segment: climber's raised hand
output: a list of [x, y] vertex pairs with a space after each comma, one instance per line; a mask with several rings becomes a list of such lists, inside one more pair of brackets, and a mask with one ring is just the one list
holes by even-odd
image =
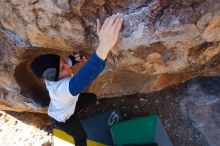
[[117, 41], [119, 33], [120, 30], [123, 22], [123, 15], [121, 14], [115, 14], [117, 15], [113, 15], [107, 18], [106, 19], [103, 24], [102, 27], [100, 21], [101, 20], [97, 20], [97, 33], [100, 42], [98, 47], [96, 51], [97, 55], [102, 59], [105, 60], [107, 56], [109, 51], [113, 48]]

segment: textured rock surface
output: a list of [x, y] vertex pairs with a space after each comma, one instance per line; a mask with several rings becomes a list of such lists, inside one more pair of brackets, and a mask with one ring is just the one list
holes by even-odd
[[98, 43], [98, 39], [95, 33], [96, 25], [95, 21], [98, 17], [103, 22], [106, 17], [119, 12], [124, 14], [124, 23], [120, 34], [119, 41], [109, 56], [106, 68], [102, 74], [93, 84], [89, 90], [98, 94], [99, 97], [110, 97], [129, 94], [139, 92], [147, 93], [162, 89], [170, 85], [174, 84], [199, 76], [219, 75], [220, 51], [220, 4], [218, 0], [176, 0], [172, 1], [168, 0], [142, 0], [138, 1], [126, 0], [37, 0], [0, 0], [0, 7], [0, 91], [0, 109], [4, 109], [20, 111], [32, 111], [45, 112], [49, 98], [42, 81], [36, 79], [30, 71], [29, 65], [32, 59], [40, 54], [48, 53], [56, 53], [64, 56], [73, 51], [91, 54], [96, 48]]

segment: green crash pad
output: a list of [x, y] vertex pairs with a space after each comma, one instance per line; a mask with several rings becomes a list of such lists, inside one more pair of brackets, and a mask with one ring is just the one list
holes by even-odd
[[120, 146], [132, 144], [136, 145], [141, 144], [157, 143], [158, 145], [159, 146], [172, 146], [172, 144], [158, 116], [156, 115], [151, 115], [153, 116], [141, 117], [119, 123], [112, 126], [111, 131], [114, 142], [116, 146]]

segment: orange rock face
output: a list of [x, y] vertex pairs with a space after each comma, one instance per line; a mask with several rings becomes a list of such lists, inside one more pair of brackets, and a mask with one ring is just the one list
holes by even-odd
[[140, 92], [145, 93], [156, 91], [189, 79], [199, 76], [208, 76], [219, 75], [220, 53], [220, 3], [216, 0], [202, 1], [204, 0], [176, 0], [172, 1], [168, 0], [141, 0], [136, 2], [127, 0], [56, 0], [58, 1], [48, 0], [41, 1], [35, 0], [26, 0], [22, 1], [16, 0], [2, 0], [0, 3], [0, 100], [0, 109], [7, 109], [19, 111], [45, 112], [49, 101], [49, 97], [44, 85], [43, 81], [35, 78], [30, 70], [29, 66], [34, 57], [46, 53], [54, 53], [63, 56], [70, 54], [72, 52], [79, 52], [91, 55], [97, 46], [99, 41], [95, 31], [96, 29], [96, 19], [100, 19], [103, 23], [106, 17], [116, 13], [123, 13], [124, 17], [124, 21], [117, 44], [109, 55], [105, 70], [93, 83], [88, 90], [97, 94], [99, 98], [106, 97], [112, 97]]

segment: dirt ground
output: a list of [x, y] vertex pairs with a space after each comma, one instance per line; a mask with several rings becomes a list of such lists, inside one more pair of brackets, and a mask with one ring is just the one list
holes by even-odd
[[180, 101], [183, 97], [185, 89], [185, 83], [180, 85], [171, 87], [165, 90], [158, 92], [150, 94], [139, 94], [126, 96], [126, 97], [110, 99], [105, 99], [101, 100], [98, 106], [88, 108], [82, 115], [83, 118], [91, 115], [91, 113], [94, 114], [114, 108], [119, 108], [122, 113], [124, 120], [129, 119], [140, 116], [145, 116], [154, 114], [158, 114], [174, 146], [207, 146], [208, 144], [202, 134], [198, 130], [193, 127], [192, 122], [188, 117], [184, 117], [181, 113], [180, 104], [179, 106]]
[[[181, 83], [182, 84], [175, 85], [161, 91], [148, 94], [138, 94], [115, 98], [109, 99], [100, 99], [96, 106], [90, 106], [80, 113], [80, 118], [85, 118], [108, 110], [114, 108], [120, 109], [124, 119], [129, 119], [140, 116], [145, 116], [153, 114], [158, 114], [174, 146], [210, 146], [208, 145], [216, 146], [219, 144], [220, 134], [219, 130], [220, 126], [220, 107], [219, 96], [220, 87], [218, 86], [220, 83], [220, 78], [198, 78], [193, 80]], [[22, 146], [27, 145], [51, 145], [52, 140], [51, 133], [53, 126], [54, 126], [50, 120], [46, 115], [31, 113], [0, 112], [0, 139], [4, 141], [0, 145], [9, 146], [22, 144]], [[205, 116], [202, 115], [211, 115], [211, 117]], [[21, 126], [22, 124], [26, 124], [26, 126]]]

